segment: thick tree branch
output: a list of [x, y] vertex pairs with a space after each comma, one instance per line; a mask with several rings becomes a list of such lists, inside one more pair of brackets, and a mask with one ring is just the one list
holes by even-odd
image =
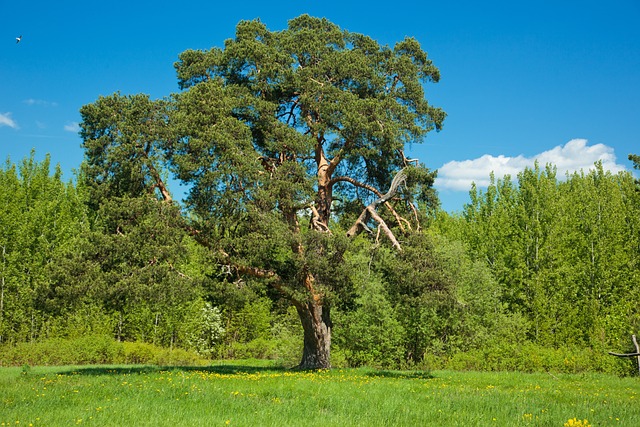
[[[329, 163], [329, 166], [327, 172], [328, 176], [332, 176], [333, 173], [342, 159], [345, 152], [350, 149], [353, 144], [353, 140], [345, 140], [343, 145], [341, 149], [336, 153]], [[334, 126], [328, 126], [334, 129], [336, 133], [340, 133], [341, 129]]]
[[[375, 188], [367, 184], [358, 181], [350, 177], [346, 176], [341, 176], [339, 177], [332, 178], [329, 185], [332, 186], [338, 182], [347, 182], [357, 187], [363, 188], [373, 193], [380, 198], [382, 198], [383, 194]], [[394, 216], [397, 222], [403, 233], [405, 232], [404, 228], [403, 223], [406, 223], [410, 230], [411, 228], [409, 221], [399, 215], [395, 209], [391, 205], [387, 200], [384, 204]]]
[[346, 176], [338, 176], [340, 177], [335, 177], [330, 180], [329, 185], [332, 186], [339, 182], [347, 182], [357, 187], [365, 189], [373, 193], [380, 198], [383, 196], [381, 192], [375, 188], [367, 184], [358, 181], [350, 177]]
[[[329, 185], [333, 185], [339, 182], [347, 182], [357, 187], [363, 188], [370, 191], [374, 194], [380, 198], [377, 200], [382, 200], [385, 196], [377, 189], [369, 185], [359, 181], [347, 176], [340, 176], [332, 179]], [[404, 234], [405, 230], [403, 224], [404, 222], [411, 230], [411, 223], [401, 216], [398, 213], [388, 201], [385, 201], [384, 204], [389, 211], [395, 218], [398, 223], [398, 225]], [[401, 176], [399, 181], [395, 183], [396, 189], [400, 184], [406, 177]], [[395, 186], [392, 182], [391, 187]], [[411, 207], [415, 209], [412, 204]], [[364, 221], [366, 222], [369, 218]], [[396, 174], [396, 179], [398, 176]], [[369, 228], [364, 228], [367, 230]]]
[[232, 263], [229, 263], [229, 270], [234, 269], [238, 274], [256, 278], [268, 280], [269, 284], [291, 302], [295, 306], [301, 305], [301, 302], [296, 299], [290, 289], [287, 288], [278, 274], [273, 271], [256, 267]]
[[158, 188], [162, 196], [164, 201], [171, 202], [172, 198], [168, 189], [162, 179], [158, 171], [153, 164], [149, 156], [150, 147], [143, 151], [142, 156], [146, 159], [145, 165], [148, 169], [155, 183], [151, 188], [151, 190]]
[[403, 163], [405, 167], [409, 166], [409, 163], [414, 163], [416, 167], [417, 165], [418, 167], [419, 159], [410, 159], [405, 156], [404, 151], [404, 150], [399, 149], [396, 151], [398, 151], [402, 158]]
[[151, 188], [152, 190], [156, 188], [158, 188], [165, 202], [171, 202], [172, 198], [167, 188], [164, 184], [162, 180], [158, 180]]
[[372, 203], [376, 206], [381, 203], [385, 203], [389, 200], [394, 197], [397, 192], [397, 190], [402, 183], [405, 182], [407, 177], [404, 169], [401, 169], [395, 176], [393, 180], [387, 193], [385, 194], [377, 200]]
[[[225, 259], [226, 264], [222, 264], [226, 269], [225, 274], [231, 274], [235, 271], [239, 275], [251, 277], [264, 280], [283, 296], [287, 299], [296, 307], [303, 307], [305, 302], [299, 298], [291, 288], [287, 287], [280, 276], [275, 272], [271, 270], [257, 267], [244, 265], [231, 260], [231, 256], [221, 249], [219, 252]], [[313, 300], [316, 301], [323, 296], [315, 290], [314, 283], [315, 279], [310, 273], [305, 273], [304, 287], [309, 291]]]

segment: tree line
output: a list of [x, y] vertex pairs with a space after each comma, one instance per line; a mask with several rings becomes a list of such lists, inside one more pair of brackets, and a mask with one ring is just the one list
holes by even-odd
[[[509, 176], [493, 181], [486, 190], [473, 189], [462, 213], [452, 214], [437, 210], [425, 230], [402, 238], [404, 250], [399, 253], [388, 243], [365, 235], [345, 244], [341, 267], [345, 287], [334, 298], [334, 357], [350, 366], [369, 365], [395, 367], [447, 360], [482, 368], [492, 357], [515, 361], [514, 353], [525, 347], [534, 353], [560, 349], [563, 356], [580, 355], [593, 359], [588, 369], [613, 370], [622, 362], [602, 357], [610, 349], [629, 349], [629, 338], [639, 327], [640, 194], [637, 183], [629, 172], [609, 173], [598, 164], [593, 170], [558, 178], [552, 165], [526, 169], [513, 180]], [[33, 155], [16, 165], [8, 161], [0, 172], [0, 249], [0, 338], [4, 346], [56, 337], [108, 336], [121, 341], [136, 341], [192, 350], [208, 357], [298, 357], [303, 336], [295, 311], [276, 291], [228, 270], [183, 227], [178, 209], [147, 195], [104, 201], [95, 212], [87, 196], [90, 191], [80, 183], [64, 182], [59, 168], [51, 169], [49, 157], [38, 163]]]
[[[439, 365], [489, 369], [557, 367], [620, 370], [623, 362], [596, 357], [605, 349], [625, 347], [625, 338], [638, 329], [638, 191], [631, 173], [610, 174], [600, 167], [558, 179], [552, 165], [527, 169], [516, 178], [494, 179], [486, 192], [474, 188], [462, 214], [441, 212], [433, 185], [436, 173], [403, 153], [406, 144], [420, 142], [430, 130], [441, 130], [446, 114], [426, 101], [425, 87], [439, 80], [439, 72], [415, 39], [408, 38], [390, 47], [307, 14], [290, 21], [287, 30], [271, 31], [260, 21], [242, 21], [223, 48], [183, 52], [175, 65], [181, 92], [153, 101], [146, 94], [102, 96], [81, 108], [84, 159], [73, 182], [64, 182], [58, 167], [51, 173], [50, 158], [37, 163], [33, 155], [16, 165], [7, 160], [1, 176], [0, 340], [5, 346], [57, 337], [102, 336], [188, 349], [210, 357], [298, 357], [300, 368], [323, 368], [333, 364], [392, 366]], [[176, 203], [167, 183], [171, 175], [189, 188], [184, 202]]]
[[536, 166], [519, 173], [515, 180], [508, 176], [497, 180], [493, 177], [485, 192], [472, 188], [469, 202], [460, 216], [443, 218], [440, 223], [446, 235], [457, 237], [464, 241], [471, 257], [485, 262], [500, 285], [501, 299], [509, 311], [520, 313], [527, 320], [524, 332], [530, 340], [543, 346], [556, 347], [570, 345], [600, 349], [629, 347], [631, 335], [637, 332], [640, 325], [638, 273], [640, 248], [639, 184], [628, 171], [616, 174], [603, 170], [601, 163], [595, 163], [593, 170], [576, 172], [559, 179], [554, 165]]

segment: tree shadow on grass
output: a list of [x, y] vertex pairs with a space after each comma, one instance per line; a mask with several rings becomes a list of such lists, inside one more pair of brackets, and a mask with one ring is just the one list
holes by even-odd
[[[178, 371], [189, 372], [198, 371], [212, 374], [229, 375], [238, 375], [265, 372], [302, 372], [298, 370], [279, 365], [265, 366], [260, 366], [249, 364], [217, 364], [208, 366], [169, 366], [147, 365], [117, 365], [91, 366], [67, 368], [57, 373], [64, 375], [109, 376], [140, 374], [138, 375], [166, 372], [173, 372]], [[353, 371], [365, 377], [377, 378], [404, 379], [417, 379], [426, 380], [435, 378], [430, 372], [418, 370], [414, 371], [380, 370], [368, 368], [353, 369]]]
[[366, 371], [362, 374], [365, 376], [376, 378], [408, 379], [433, 379], [435, 378], [430, 372], [426, 371], [404, 371], [382, 370], [378, 370], [374, 371]]
[[96, 366], [76, 367], [72, 369], [66, 369], [58, 373], [64, 375], [82, 375], [91, 376], [114, 375], [143, 374], [147, 374], [163, 372], [184, 371], [188, 372], [193, 371], [227, 375], [246, 374], [262, 372], [286, 371], [287, 368], [280, 366], [262, 366], [240, 365], [225, 365], [197, 366], [167, 366], [145, 365], [134, 365], [128, 366], [124, 365], [114, 366], [109, 365], [101, 366]]

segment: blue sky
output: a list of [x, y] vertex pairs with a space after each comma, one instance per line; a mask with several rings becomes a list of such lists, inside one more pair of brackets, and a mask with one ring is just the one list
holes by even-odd
[[[467, 201], [470, 182], [485, 183], [490, 172], [515, 174], [535, 161], [556, 163], [560, 172], [587, 169], [598, 159], [611, 171], [631, 170], [628, 153], [640, 154], [640, 1], [452, 1], [358, 2], [326, 0], [216, 2], [114, 1], [97, 3], [82, 1], [6, 1], [0, 2], [0, 160], [20, 161], [34, 147], [38, 159], [50, 152], [53, 163], [59, 163], [68, 179], [83, 159], [78, 132], [79, 108], [103, 95], [145, 93], [156, 99], [178, 91], [173, 65], [179, 53], [187, 49], [209, 49], [232, 37], [238, 20], [259, 18], [272, 30], [284, 29], [288, 20], [303, 13], [327, 18], [344, 29], [368, 35], [389, 46], [409, 35], [415, 37], [441, 71], [441, 82], [425, 87], [428, 100], [448, 112], [443, 131], [429, 134], [423, 143], [411, 146], [411, 155], [440, 173], [436, 185], [445, 209], [458, 212]], [[23, 35], [19, 45], [14, 38]]]

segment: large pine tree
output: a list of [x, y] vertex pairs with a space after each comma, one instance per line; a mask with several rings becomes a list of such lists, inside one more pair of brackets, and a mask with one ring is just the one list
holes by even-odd
[[330, 367], [331, 320], [329, 307], [349, 282], [342, 258], [349, 238], [365, 230], [401, 250], [400, 234], [417, 228], [419, 213], [412, 198], [420, 194], [423, 201], [434, 201], [432, 186], [435, 174], [404, 155], [405, 144], [421, 142], [427, 132], [441, 128], [445, 113], [426, 102], [423, 83], [439, 81], [439, 72], [415, 39], [407, 38], [390, 47], [380, 45], [369, 37], [343, 30], [327, 20], [304, 15], [290, 21], [287, 30], [271, 31], [259, 20], [239, 22], [235, 38], [226, 41], [224, 48], [182, 52], [176, 65], [181, 91], [166, 100], [150, 103], [139, 95], [126, 101], [117, 96], [85, 107], [84, 137], [87, 156], [87, 173], [107, 192], [147, 187], [166, 200], [164, 181], [156, 166], [168, 159], [177, 177], [190, 186], [186, 207], [190, 212], [191, 232], [216, 255], [221, 272], [236, 280], [238, 276], [263, 280], [296, 306], [304, 331], [304, 348], [300, 368]]

